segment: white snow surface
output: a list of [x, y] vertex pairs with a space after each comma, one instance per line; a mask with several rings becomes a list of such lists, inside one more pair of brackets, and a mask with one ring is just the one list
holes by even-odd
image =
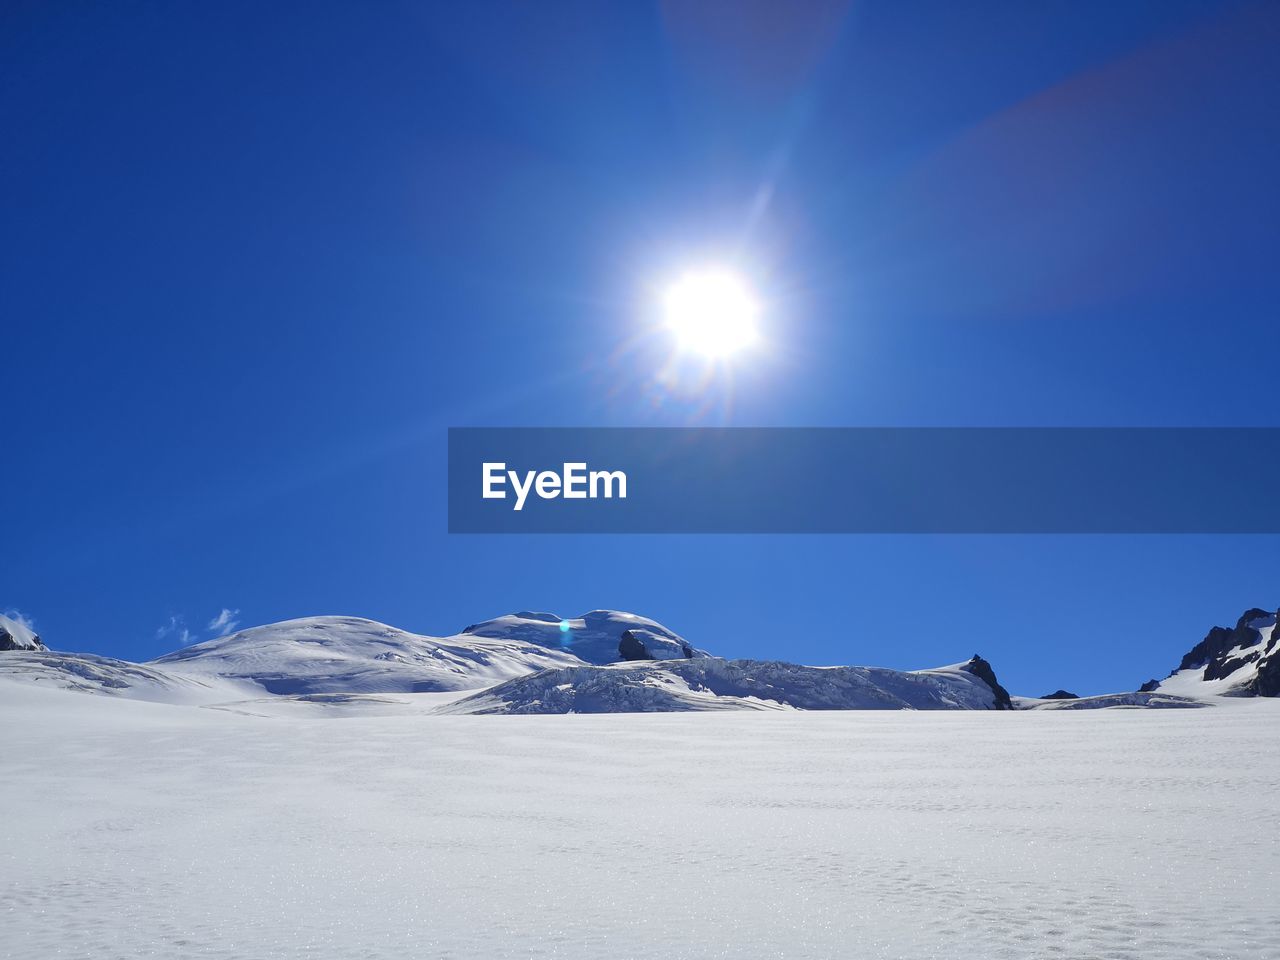
[[[722, 660], [697, 651], [657, 622], [631, 614], [597, 610], [571, 621], [566, 631], [556, 615], [524, 613], [485, 622], [447, 639], [421, 636], [357, 617], [312, 617], [252, 628], [187, 647], [142, 665], [85, 654], [20, 651], [0, 654], [0, 675], [50, 687], [135, 699], [206, 705], [257, 716], [294, 717], [359, 717], [430, 713], [560, 713], [810, 709], [991, 709], [996, 703], [990, 687], [958, 665], [913, 673], [874, 667], [812, 667], [780, 662]], [[627, 629], [655, 659], [597, 665], [581, 659], [579, 654], [604, 660]], [[459, 693], [427, 700], [396, 694]]]
[[1205, 664], [1177, 671], [1160, 682], [1157, 689], [1162, 693], [1195, 698], [1230, 696], [1249, 685], [1257, 675], [1259, 663], [1266, 658], [1280, 653], [1280, 630], [1274, 613], [1247, 621], [1247, 626], [1258, 632], [1255, 642], [1235, 646], [1223, 659], [1230, 660], [1256, 654], [1250, 662], [1245, 662], [1225, 676], [1211, 680], [1204, 679]]
[[0, 614], [0, 629], [6, 631], [19, 649], [30, 650], [40, 649], [42, 645], [34, 631], [24, 623]]
[[694, 657], [707, 656], [704, 652], [692, 648], [678, 635], [656, 621], [628, 612], [608, 610], [594, 610], [575, 618], [564, 618], [552, 613], [527, 611], [500, 617], [469, 626], [463, 633], [468, 636], [512, 638], [558, 650], [568, 651], [587, 663], [608, 664], [620, 661], [619, 645], [622, 634], [630, 629], [653, 659], [682, 659], [686, 657], [686, 648]]
[[1218, 702], [1213, 699], [1167, 695], [1157, 692], [1123, 692], [1119, 693], [1097, 695], [1065, 700], [1021, 697], [1012, 697], [1016, 709], [1056, 710], [1065, 711], [1117, 708], [1196, 708], [1214, 705]]
[[188, 676], [172, 673], [142, 664], [89, 654], [48, 651], [18, 650], [0, 652], [0, 680], [25, 682], [39, 687], [174, 704], [203, 704], [235, 699], [262, 693], [259, 688], [213, 676]]
[[1270, 809], [1280, 792], [1280, 701], [1258, 699], [1215, 710], [764, 712], [524, 716], [397, 716], [322, 722], [80, 695], [0, 678], [0, 806], [0, 958], [13, 960], [205, 957], [221, 960], [416, 960], [810, 958], [990, 960], [1049, 957], [1131, 960], [1270, 960], [1280, 955], [1275, 893], [1280, 875], [1280, 839], [1266, 820], [1234, 813]]
[[583, 663], [575, 654], [514, 638], [467, 636], [436, 638], [417, 635], [377, 622], [356, 617], [324, 616], [292, 620], [249, 629], [187, 647], [151, 662], [148, 666], [172, 675], [195, 678], [223, 678], [246, 681], [271, 694], [300, 695], [333, 693], [354, 694], [473, 690], [539, 670]]
[[808, 710], [891, 709], [994, 709], [996, 695], [986, 683], [958, 666], [913, 672], [861, 666], [814, 667], [782, 662], [701, 658], [556, 669], [516, 679], [453, 702], [441, 710], [446, 712], [491, 714], [650, 712], [740, 709], [773, 710], [789, 707]]

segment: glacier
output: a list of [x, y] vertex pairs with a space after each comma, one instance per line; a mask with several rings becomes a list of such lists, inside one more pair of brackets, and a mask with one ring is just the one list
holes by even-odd
[[1238, 699], [1213, 710], [969, 711], [748, 711], [534, 716], [368, 716], [332, 722], [90, 696], [0, 678], [0, 802], [9, 813], [0, 823], [0, 956], [13, 960], [208, 957], [224, 960], [410, 960], [525, 960], [693, 960], [738, 956], [784, 960], [1061, 957], [1127, 960], [1268, 960], [1280, 955], [1280, 925], [1273, 906], [1280, 847], [1259, 816], [1280, 793], [1280, 700]]
[[701, 960], [708, 957], [980, 960], [1048, 956], [1159, 960], [1269, 960], [1280, 955], [1280, 929], [1272, 903], [1280, 844], [1255, 815], [1280, 794], [1280, 699], [1239, 694], [1266, 668], [1276, 622], [1253, 611], [1232, 632], [1220, 627], [1185, 657], [1168, 687], [1087, 697], [1010, 697], [982, 658], [916, 671], [714, 658], [654, 620], [612, 610], [568, 618], [525, 610], [437, 639], [356, 617], [311, 617], [239, 631], [141, 664], [35, 647], [0, 651], [0, 805], [0, 958], [19, 960], [208, 956], [225, 960], [592, 959]]

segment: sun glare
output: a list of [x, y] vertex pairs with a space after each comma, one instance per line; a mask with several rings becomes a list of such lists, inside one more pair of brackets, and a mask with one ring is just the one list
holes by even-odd
[[747, 284], [737, 275], [724, 269], [687, 273], [667, 290], [664, 304], [666, 324], [674, 333], [682, 349], [698, 353], [708, 358], [725, 358], [755, 343], [758, 338], [757, 320], [759, 305]]

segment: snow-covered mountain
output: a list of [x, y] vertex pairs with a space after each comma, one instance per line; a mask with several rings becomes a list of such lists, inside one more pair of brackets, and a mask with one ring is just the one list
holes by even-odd
[[1215, 627], [1165, 681], [1152, 681], [1136, 692], [1077, 697], [1062, 690], [1043, 698], [1010, 697], [981, 656], [949, 667], [912, 671], [862, 666], [816, 667], [770, 661], [726, 660], [709, 655], [656, 621], [625, 612], [596, 610], [568, 620], [551, 613], [522, 612], [477, 623], [448, 638], [427, 637], [357, 617], [312, 617], [252, 628], [187, 647], [145, 664], [50, 650], [23, 624], [0, 616], [0, 678], [133, 699], [213, 706], [259, 715], [357, 716], [378, 713], [584, 713], [727, 710], [972, 709], [1073, 710], [1204, 706], [1228, 697], [1280, 695], [1280, 635], [1276, 614], [1253, 608], [1231, 629]]
[[555, 614], [528, 611], [500, 617], [469, 626], [462, 631], [463, 636], [515, 639], [560, 651], [567, 651], [589, 664], [607, 664], [625, 660], [651, 660], [688, 659], [708, 656], [705, 652], [695, 649], [681, 637], [655, 621], [631, 613], [607, 610], [593, 610], [576, 618], [564, 619]]
[[299, 619], [249, 629], [187, 647], [151, 662], [149, 666], [171, 674], [194, 678], [222, 678], [252, 683], [268, 694], [289, 695], [451, 691], [477, 689], [540, 670], [583, 664], [575, 654], [509, 636], [477, 635], [436, 638], [412, 634], [378, 622], [354, 617], [325, 616]]
[[1141, 691], [1188, 697], [1222, 696], [1237, 697], [1261, 696], [1268, 697], [1280, 696], [1280, 630], [1277, 626], [1277, 613], [1253, 607], [1242, 615], [1234, 628], [1214, 626], [1205, 638], [1188, 652], [1174, 671], [1163, 681], [1150, 681], [1142, 686]]
[[183, 704], [202, 704], [242, 698], [250, 692], [218, 677], [200, 678], [183, 676], [136, 663], [84, 653], [53, 652], [43, 649], [16, 650], [0, 653], [0, 678], [22, 681], [45, 687], [129, 698], [139, 700]]
[[28, 625], [0, 614], [0, 651], [25, 650], [41, 651], [47, 649], [37, 634]]
[[[661, 624], [628, 612], [596, 610], [570, 620], [543, 613], [517, 613], [474, 625], [462, 633], [442, 638], [418, 635], [364, 618], [336, 616], [311, 617], [255, 627], [186, 647], [143, 665], [85, 654], [50, 652], [19, 624], [4, 620], [15, 657], [0, 659], [0, 675], [68, 689], [139, 699], [209, 704], [263, 697], [306, 697], [477, 690], [543, 670], [635, 659], [647, 660], [706, 656]], [[334, 699], [307, 701], [334, 705]]]
[[567, 620], [553, 614], [524, 612], [485, 621], [445, 639], [422, 636], [356, 617], [312, 617], [252, 628], [190, 646], [142, 665], [88, 655], [25, 650], [0, 658], [0, 676], [52, 686], [130, 698], [214, 705], [257, 714], [357, 715], [373, 711], [422, 712], [421, 704], [369, 699], [373, 695], [477, 691], [438, 708], [452, 713], [536, 713], [771, 709], [1007, 709], [1013, 705], [988, 663], [979, 657], [951, 667], [911, 672], [872, 667], [811, 667], [775, 662], [721, 660], [697, 649], [660, 623], [631, 613], [597, 610]]
[[768, 710], [791, 708], [806, 710], [895, 709], [936, 710], [1008, 709], [1011, 703], [986, 663], [977, 657], [968, 662], [931, 670], [908, 672], [872, 667], [813, 667], [774, 661], [730, 660], [708, 657], [549, 670], [503, 683], [443, 707], [441, 712], [484, 714], [540, 714], [698, 711], [735, 709]]

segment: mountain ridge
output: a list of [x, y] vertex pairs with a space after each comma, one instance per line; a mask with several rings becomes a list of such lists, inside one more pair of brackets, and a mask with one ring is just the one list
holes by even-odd
[[1061, 691], [1044, 698], [1014, 697], [1001, 685], [991, 664], [980, 656], [949, 666], [917, 670], [862, 666], [815, 667], [778, 661], [722, 659], [696, 647], [657, 621], [624, 611], [593, 610], [573, 619], [538, 611], [523, 611], [476, 623], [447, 638], [414, 634], [377, 621], [347, 616], [308, 617], [254, 627], [185, 647], [142, 664], [93, 655], [53, 652], [20, 623], [0, 617], [0, 628], [15, 644], [0, 654], [0, 678], [123, 697], [229, 708], [239, 704], [295, 704], [321, 715], [358, 715], [362, 710], [407, 704], [393, 696], [432, 694], [449, 696], [425, 711], [458, 714], [750, 710], [945, 709], [1042, 710], [1197, 707], [1235, 698], [1280, 694], [1280, 631], [1275, 613], [1251, 607], [1232, 628], [1216, 627], [1186, 654], [1167, 679], [1144, 684], [1139, 691], [1076, 697]]

